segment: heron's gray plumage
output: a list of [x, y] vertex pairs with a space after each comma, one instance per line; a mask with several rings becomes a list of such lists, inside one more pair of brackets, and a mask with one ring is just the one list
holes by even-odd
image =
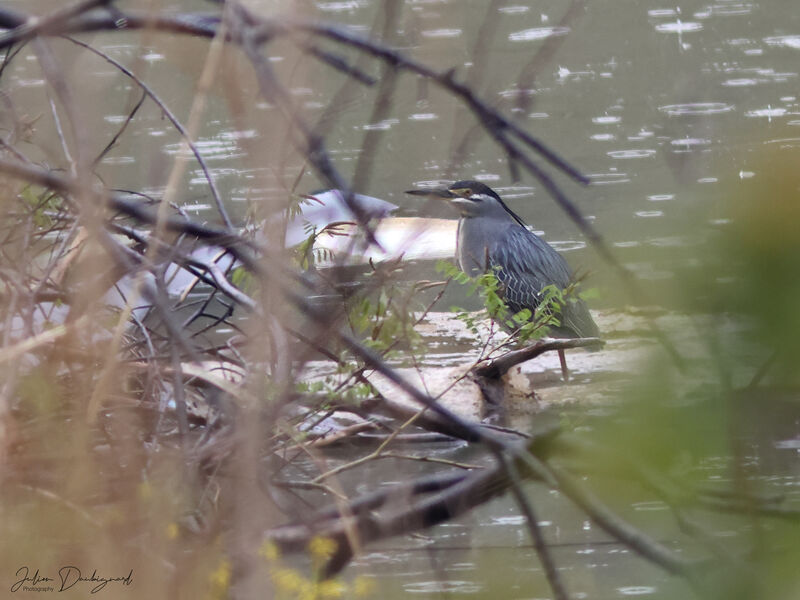
[[[510, 210], [493, 190], [478, 182], [462, 181], [447, 188], [453, 193], [453, 201], [461, 210], [458, 232], [457, 252], [460, 268], [472, 276], [494, 269], [502, 287], [503, 298], [512, 315], [526, 308], [533, 312], [540, 302], [542, 289], [553, 284], [562, 291], [572, 283], [572, 272], [563, 257], [547, 243], [525, 227], [521, 219]], [[558, 337], [594, 337], [600, 334], [584, 302], [580, 299], [570, 298], [562, 309], [559, 327], [551, 327], [551, 334]]]

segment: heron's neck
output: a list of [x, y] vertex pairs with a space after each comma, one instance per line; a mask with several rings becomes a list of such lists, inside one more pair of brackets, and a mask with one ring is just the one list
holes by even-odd
[[456, 253], [460, 268], [471, 276], [476, 276], [485, 272], [487, 268], [487, 257], [490, 245], [496, 241], [497, 232], [501, 229], [500, 225], [515, 221], [509, 215], [507, 220], [503, 215], [490, 215], [481, 217], [461, 216], [458, 224]]

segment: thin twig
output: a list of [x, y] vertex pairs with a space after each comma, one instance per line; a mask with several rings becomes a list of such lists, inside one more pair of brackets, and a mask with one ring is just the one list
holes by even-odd
[[233, 229], [233, 224], [226, 210], [215, 181], [195, 142], [190, 137], [187, 130], [169, 108], [153, 90], [142, 80], [126, 67], [105, 53], [79, 40], [66, 36], [65, 38], [73, 43], [86, 49], [107, 61], [135, 82], [150, 99], [160, 108], [163, 113], [181, 135], [183, 140], [187, 145], [196, 159], [202, 171], [207, 182], [217, 209], [225, 225], [229, 228]]
[[504, 466], [509, 475], [511, 483], [510, 488], [512, 494], [526, 519], [526, 523], [530, 534], [533, 545], [554, 595], [557, 600], [567, 600], [568, 596], [564, 584], [559, 575], [553, 558], [544, 541], [542, 532], [534, 509], [522, 488], [521, 478], [514, 462], [500, 453], [497, 458]]

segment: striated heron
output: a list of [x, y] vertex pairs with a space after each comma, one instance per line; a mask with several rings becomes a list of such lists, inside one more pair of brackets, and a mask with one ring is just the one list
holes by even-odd
[[[540, 302], [543, 288], [551, 284], [562, 290], [574, 283], [571, 271], [563, 257], [552, 247], [528, 229], [522, 219], [509, 208], [495, 191], [479, 181], [462, 180], [444, 189], [410, 190], [406, 193], [418, 195], [431, 195], [449, 200], [460, 212], [456, 251], [460, 268], [473, 277], [494, 269], [501, 286], [503, 298], [511, 314], [528, 308], [533, 314]], [[599, 331], [585, 303], [579, 299], [571, 298], [561, 307], [560, 326], [550, 326], [550, 335], [561, 338], [598, 337]], [[568, 376], [563, 350], [558, 351], [565, 380]]]

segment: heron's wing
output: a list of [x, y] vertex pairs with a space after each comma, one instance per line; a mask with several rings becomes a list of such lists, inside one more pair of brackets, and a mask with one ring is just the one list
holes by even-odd
[[[505, 301], [512, 314], [526, 308], [533, 311], [539, 303], [541, 290], [548, 285], [554, 285], [563, 290], [571, 284], [572, 276], [569, 267], [561, 255], [539, 237], [520, 226], [510, 225], [488, 250], [489, 268], [496, 268], [498, 280], [503, 284]], [[585, 304], [580, 300], [568, 302], [563, 309], [561, 317], [562, 325], [555, 334], [561, 336], [594, 336], [598, 334], [597, 328]]]

